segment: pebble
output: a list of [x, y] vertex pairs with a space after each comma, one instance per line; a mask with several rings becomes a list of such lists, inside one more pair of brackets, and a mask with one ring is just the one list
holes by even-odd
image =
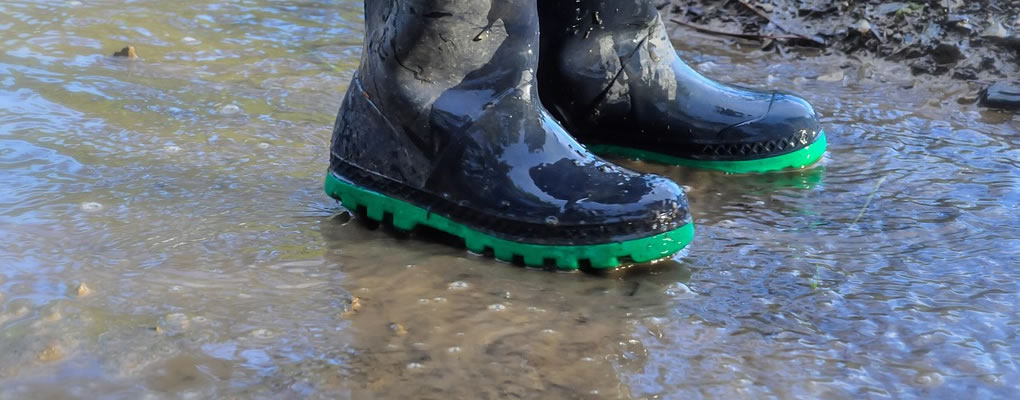
[[817, 78], [818, 81], [829, 82], [838, 82], [843, 80], [846, 74], [841, 70], [826, 74], [822, 75]]
[[487, 307], [491, 311], [504, 311], [506, 308], [506, 306], [502, 304], [493, 304]]
[[407, 365], [407, 369], [411, 369], [413, 370], [420, 369], [424, 368], [424, 365], [420, 363], [412, 362], [414, 363], [410, 363]]
[[78, 284], [74, 290], [75, 295], [78, 297], [84, 297], [89, 295], [93, 291], [83, 282], [82, 282]]
[[113, 57], [123, 57], [131, 59], [136, 59], [138, 58], [136, 50], [134, 46], [128, 46], [123, 48], [120, 51], [113, 53]]
[[270, 144], [268, 143], [262, 142], [257, 145], [257, 147], [260, 149], [264, 150], [269, 148], [270, 146]]
[[990, 25], [982, 32], [980, 36], [988, 38], [1005, 38], [1009, 36], [1009, 32], [1000, 22], [992, 21]]
[[398, 337], [402, 337], [407, 335], [408, 333], [407, 329], [402, 325], [398, 323], [390, 323], [389, 328], [394, 335]]
[[172, 313], [164, 316], [158, 327], [156, 332], [165, 333], [172, 336], [179, 334], [186, 330], [190, 327], [190, 320], [185, 314], [179, 313]]
[[41, 321], [50, 322], [54, 322], [59, 321], [64, 318], [63, 317], [62, 313], [60, 311], [56, 310], [52, 310], [46, 314], [42, 317]]
[[449, 290], [461, 290], [466, 289], [470, 286], [467, 282], [461, 281], [456, 281], [451, 283], [450, 283], [448, 287]]
[[169, 154], [173, 154], [178, 153], [183, 149], [181, 147], [174, 145], [168, 145], [163, 148], [163, 151]]
[[458, 353], [462, 351], [462, 349], [458, 346], [454, 346], [447, 349], [447, 352], [452, 353]]
[[48, 362], [60, 360], [65, 356], [63, 348], [59, 344], [50, 344], [45, 347], [38, 357], [40, 361]]
[[360, 298], [356, 297], [352, 297], [350, 303], [347, 307], [345, 311], [342, 312], [341, 317], [344, 318], [349, 318], [358, 312], [362, 308], [362, 304]]
[[854, 29], [855, 29], [862, 34], [866, 34], [872, 31], [872, 27], [871, 23], [867, 20], [861, 19], [854, 25]]
[[266, 339], [271, 338], [275, 335], [274, 334], [271, 330], [270, 330], [262, 328], [252, 331], [251, 335], [254, 337], [261, 339]]
[[983, 107], [1011, 110], [1020, 110], [1020, 82], [1014, 83], [999, 82], [992, 85], [981, 92], [979, 105]]
[[195, 38], [189, 36], [185, 36], [180, 40], [184, 43], [188, 45], [197, 45], [201, 44], [201, 41]]
[[99, 203], [95, 202], [85, 202], [80, 205], [80, 209], [85, 212], [97, 212], [103, 210], [103, 205]]

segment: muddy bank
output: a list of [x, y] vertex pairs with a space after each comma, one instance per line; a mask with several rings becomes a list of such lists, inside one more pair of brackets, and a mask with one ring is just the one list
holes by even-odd
[[861, 59], [876, 58], [900, 63], [908, 67], [913, 74], [952, 78], [987, 86], [993, 82], [1008, 80], [1017, 76], [1020, 46], [1020, 1], [995, 0], [976, 2], [966, 2], [959, 0], [934, 0], [911, 2], [788, 0], [673, 0], [672, 5], [663, 2], [672, 25], [679, 28], [675, 34], [693, 30], [706, 34], [755, 41], [763, 50], [784, 53], [794, 48], [813, 47], [824, 53], [838, 53]]

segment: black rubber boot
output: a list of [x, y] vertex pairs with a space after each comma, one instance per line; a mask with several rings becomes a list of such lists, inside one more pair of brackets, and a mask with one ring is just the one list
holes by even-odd
[[757, 172], [808, 166], [820, 159], [827, 146], [815, 112], [807, 102], [791, 94], [747, 89], [719, 83], [702, 76], [678, 58], [652, 0], [539, 0], [542, 34], [539, 79], [542, 101], [577, 139], [597, 153], [608, 153], [665, 163], [715, 169], [736, 173]]
[[694, 235], [684, 192], [675, 184], [660, 176], [638, 174], [598, 159], [570, 137], [540, 104], [534, 76], [538, 65], [538, 21], [536, 0], [422, 0], [366, 1], [366, 41], [361, 65], [347, 92], [335, 126], [326, 192], [350, 208], [378, 221], [392, 220], [393, 227], [408, 231], [421, 224], [461, 237], [469, 250], [533, 266], [613, 268], [628, 262], [646, 262], [670, 256], [685, 246]]

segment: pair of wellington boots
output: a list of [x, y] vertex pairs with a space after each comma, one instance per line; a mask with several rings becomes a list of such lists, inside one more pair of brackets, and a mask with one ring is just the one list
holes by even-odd
[[460, 237], [467, 250], [530, 266], [564, 269], [603, 269], [658, 260], [675, 254], [693, 239], [694, 230], [685, 193], [673, 182], [660, 176], [636, 173], [606, 161], [593, 153], [607, 153], [661, 162], [742, 173], [804, 167], [820, 159], [826, 143], [811, 105], [792, 95], [727, 86], [700, 76], [678, 58], [652, 0], [365, 0], [366, 36], [361, 64], [344, 99], [334, 129], [326, 193], [372, 220], [385, 221], [400, 231], [426, 226]]

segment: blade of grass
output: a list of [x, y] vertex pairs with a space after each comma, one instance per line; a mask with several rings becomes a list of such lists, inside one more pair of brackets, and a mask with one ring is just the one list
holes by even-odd
[[874, 197], [877, 193], [879, 189], [886, 179], [888, 177], [884, 176], [880, 178], [875, 187], [871, 193], [868, 197], [864, 205], [855, 219], [851, 224], [857, 224], [864, 215], [871, 203]]

